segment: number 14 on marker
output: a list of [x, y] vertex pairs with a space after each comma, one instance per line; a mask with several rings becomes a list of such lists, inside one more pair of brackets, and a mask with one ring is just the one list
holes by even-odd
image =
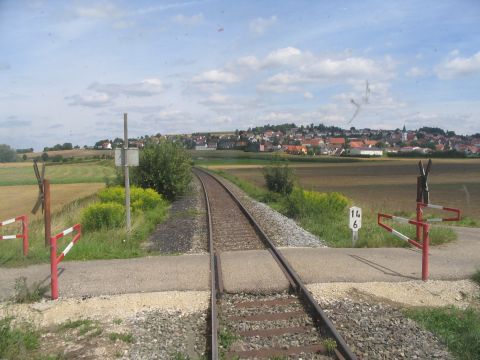
[[358, 207], [351, 207], [349, 210], [349, 228], [353, 230], [353, 231], [357, 231], [361, 228], [362, 224], [362, 209]]

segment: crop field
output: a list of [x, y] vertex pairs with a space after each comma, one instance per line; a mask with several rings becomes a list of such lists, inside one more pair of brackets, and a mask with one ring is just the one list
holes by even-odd
[[[294, 168], [299, 182], [304, 188], [323, 192], [329, 192], [334, 191], [342, 193], [352, 199], [355, 205], [365, 207], [371, 211], [401, 212], [410, 213], [415, 211], [416, 189], [416, 178], [419, 174], [418, 165], [418, 160], [411, 159], [364, 161], [353, 163], [291, 163], [290, 166]], [[429, 177], [430, 197], [430, 202], [434, 204], [460, 208], [464, 214], [478, 221], [480, 220], [480, 160], [473, 159], [449, 160], [433, 160], [433, 166]], [[260, 186], [264, 186], [264, 180], [260, 165], [231, 165], [208, 166], [213, 169], [221, 169], [237, 177], [248, 181]]]
[[[0, 186], [0, 220], [4, 220], [16, 216], [24, 214], [28, 214], [30, 219], [38, 218], [43, 216], [40, 209], [34, 217], [30, 212], [36, 201], [38, 194], [38, 186], [28, 185], [26, 186]], [[51, 186], [51, 196], [52, 212], [56, 212], [61, 210], [63, 206], [75, 200], [87, 197], [95, 193], [100, 189], [104, 187], [104, 183], [83, 183], [79, 184], [55, 184]]]
[[[59, 155], [65, 158], [87, 158], [97, 156], [113, 156], [113, 150], [104, 150], [82, 149], [74, 149], [70, 150], [46, 151], [50, 158], [51, 157]], [[27, 158], [30, 159], [40, 157], [44, 152], [33, 152], [31, 153], [26, 153]]]
[[[105, 182], [105, 178], [112, 179], [115, 175], [115, 170], [110, 161], [97, 161], [99, 162], [46, 165], [45, 177], [49, 179], [52, 184], [97, 183]], [[0, 186], [27, 185], [33, 185], [37, 183], [32, 163], [22, 163], [4, 164], [0, 165]]]

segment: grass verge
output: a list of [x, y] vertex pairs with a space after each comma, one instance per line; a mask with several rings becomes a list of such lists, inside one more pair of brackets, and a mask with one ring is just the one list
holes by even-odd
[[463, 310], [453, 307], [446, 307], [442, 308], [426, 308], [410, 309], [405, 311], [407, 316], [413, 319], [440, 338], [447, 346], [450, 351], [460, 359], [472, 360], [477, 359], [480, 353], [480, 311], [476, 309], [470, 308]]
[[[145, 256], [147, 251], [141, 247], [142, 243], [155, 228], [158, 223], [164, 221], [168, 213], [168, 206], [165, 202], [150, 210], [142, 212], [132, 218], [132, 229], [128, 237], [125, 228], [94, 231], [83, 231], [82, 236], [63, 261], [103, 259], [118, 259]], [[0, 265], [5, 267], [24, 266], [39, 263], [49, 262], [50, 250], [44, 246], [43, 220], [32, 221], [29, 227], [29, 249], [28, 256], [24, 257], [21, 248], [22, 244], [20, 239], [9, 240], [0, 242]], [[82, 210], [88, 205], [96, 201], [97, 197], [93, 195], [68, 204], [52, 216], [52, 235], [80, 222]], [[71, 236], [67, 236], [60, 239], [57, 244], [59, 254], [66, 247], [71, 240]]]
[[472, 280], [478, 284], [479, 286], [480, 284], [480, 266], [476, 271], [472, 277]]
[[[345, 210], [345, 214], [339, 214], [333, 218], [323, 216], [313, 211], [294, 218], [300, 226], [321, 238], [325, 240], [328, 246], [333, 247], [352, 247], [351, 231], [348, 227], [348, 220], [347, 213]], [[377, 225], [377, 210], [364, 207], [363, 211], [362, 228], [359, 233], [359, 239], [354, 246], [359, 247], [409, 247], [410, 245], [404, 241], [397, 239]], [[251, 197], [267, 204], [274, 209], [285, 215], [289, 214], [285, 204], [285, 198], [250, 183], [224, 171], [212, 171], [230, 181], [247, 193]], [[453, 229], [442, 227], [431, 227], [430, 236], [430, 244], [435, 245], [446, 243], [456, 239], [456, 234]], [[412, 238], [415, 238], [415, 227], [407, 225], [396, 224], [395, 229]]]
[[32, 352], [39, 347], [39, 342], [40, 336], [38, 332], [34, 330], [32, 326], [28, 324], [23, 324], [22, 326], [14, 328], [12, 325], [13, 318], [9, 317], [0, 320], [0, 358], [12, 360], [32, 358]]

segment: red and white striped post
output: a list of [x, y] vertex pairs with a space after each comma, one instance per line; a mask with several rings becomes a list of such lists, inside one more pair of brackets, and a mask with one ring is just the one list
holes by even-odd
[[22, 238], [23, 240], [23, 255], [26, 256], [28, 255], [29, 242], [28, 241], [28, 219], [27, 215], [22, 215], [17, 217], [6, 220], [0, 222], [0, 226], [4, 226], [20, 221], [22, 222], [22, 234], [8, 235], [0, 235], [0, 240], [5, 240], [9, 239]]
[[417, 202], [417, 208], [421, 209], [423, 213], [423, 208], [430, 208], [450, 212], [455, 214], [456, 215], [452, 217], [442, 218], [433, 218], [427, 219], [423, 222], [425, 222], [431, 223], [436, 222], [460, 221], [461, 217], [461, 212], [459, 209], [441, 206], [441, 205], [428, 204], [419, 202], [418, 204]]
[[[81, 224], [77, 224], [52, 237], [50, 243], [51, 250], [50, 255], [51, 259], [51, 295], [54, 300], [58, 299], [58, 265], [64, 258], [81, 236]], [[73, 232], [76, 231], [76, 233], [71, 241], [57, 258], [57, 240]]]
[[[428, 278], [428, 269], [429, 231], [430, 225], [425, 223], [400, 217], [387, 214], [378, 213], [377, 222], [380, 226], [384, 228], [395, 236], [405, 241], [422, 250], [422, 280], [427, 282]], [[381, 222], [381, 218], [389, 219], [401, 223], [414, 225], [417, 227], [423, 228], [422, 239], [422, 243], [416, 240], [414, 240], [392, 228], [392, 227], [385, 224]]]

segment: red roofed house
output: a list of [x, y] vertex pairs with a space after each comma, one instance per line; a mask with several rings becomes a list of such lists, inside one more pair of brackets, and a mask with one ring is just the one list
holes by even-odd
[[305, 155], [307, 154], [307, 150], [306, 146], [298, 145], [286, 145], [285, 147], [284, 145], [285, 152], [289, 154], [300, 155]]
[[364, 142], [366, 147], [372, 147], [377, 146], [375, 145], [379, 142], [376, 140], [365, 140]]
[[359, 148], [364, 147], [364, 145], [362, 141], [350, 141], [349, 145], [351, 149], [352, 148]]
[[326, 144], [337, 145], [345, 145], [345, 138], [341, 137], [337, 138], [328, 138], [326, 142], [328, 143]]

